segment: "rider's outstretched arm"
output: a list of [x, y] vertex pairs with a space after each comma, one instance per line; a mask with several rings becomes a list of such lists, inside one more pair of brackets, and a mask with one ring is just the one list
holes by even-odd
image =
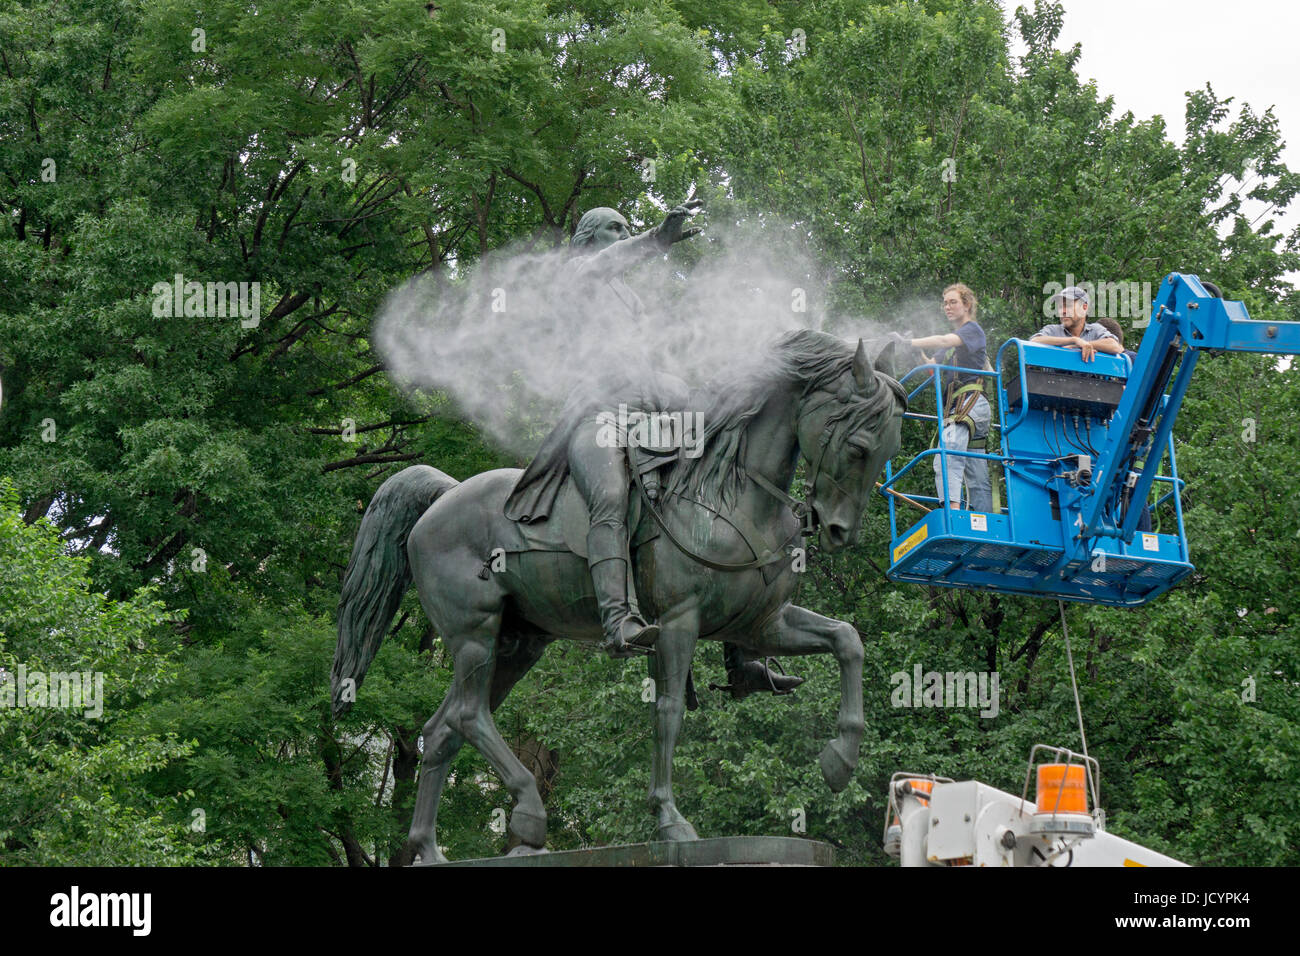
[[657, 238], [658, 226], [638, 234], [612, 243], [596, 253], [579, 260], [575, 267], [578, 276], [585, 278], [610, 278], [618, 275], [639, 263], [658, 255], [662, 255], [665, 250]]

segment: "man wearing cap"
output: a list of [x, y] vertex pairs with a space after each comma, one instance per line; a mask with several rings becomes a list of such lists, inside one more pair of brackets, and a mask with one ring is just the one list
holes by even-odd
[[1090, 301], [1087, 291], [1077, 286], [1070, 286], [1053, 297], [1061, 323], [1044, 326], [1030, 340], [1042, 344], [1076, 348], [1080, 349], [1084, 362], [1091, 362], [1098, 351], [1117, 356], [1123, 352], [1123, 347], [1113, 334], [1098, 323], [1086, 322]]

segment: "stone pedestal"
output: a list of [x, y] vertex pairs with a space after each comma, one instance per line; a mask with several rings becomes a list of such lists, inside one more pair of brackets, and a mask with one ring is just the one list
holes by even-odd
[[748, 836], [712, 838], [688, 842], [655, 842], [533, 854], [454, 861], [439, 866], [510, 867], [630, 867], [655, 866], [833, 866], [834, 850], [829, 844], [792, 837]]

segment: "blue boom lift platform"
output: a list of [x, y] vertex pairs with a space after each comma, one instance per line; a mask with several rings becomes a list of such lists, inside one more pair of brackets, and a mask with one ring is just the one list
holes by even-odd
[[[944, 446], [941, 428], [937, 447], [921, 453], [896, 472], [890, 463], [881, 489], [889, 504], [891, 543], [889, 579], [1115, 606], [1138, 606], [1165, 592], [1192, 570], [1184, 527], [1172, 430], [1199, 355], [1203, 350], [1300, 354], [1300, 323], [1251, 321], [1242, 302], [1224, 300], [1213, 286], [1192, 275], [1172, 273], [1163, 280], [1136, 360], [1099, 353], [1088, 363], [1077, 350], [1012, 339], [999, 349], [995, 370], [979, 373], [996, 380], [1001, 452], [955, 451]], [[990, 514], [950, 508], [946, 465], [952, 454], [1000, 463], [1005, 478], [1006, 508]], [[1159, 482], [1164, 493], [1155, 506], [1173, 500], [1174, 533], [1137, 531], [1153, 485]], [[925, 463], [914, 476], [933, 482], [932, 459], [942, 461], [944, 496], [902, 494], [897, 483]], [[926, 365], [903, 377], [911, 399], [930, 385], [942, 410], [941, 373], [951, 366]], [[900, 500], [933, 507], [920, 521], [900, 531], [898, 510]], [[938, 416], [908, 413], [908, 417], [938, 423]], [[1157, 474], [1166, 455], [1169, 474]]]

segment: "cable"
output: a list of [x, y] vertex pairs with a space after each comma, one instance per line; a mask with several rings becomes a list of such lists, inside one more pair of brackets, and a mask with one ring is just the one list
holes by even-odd
[[[1046, 428], [1047, 420], [1046, 410], [1044, 410], [1042, 422], [1042, 435], [1044, 449], [1049, 453], [1055, 453], [1056, 457], [1051, 459], [1049, 463], [1065, 461], [1076, 456], [1063, 454], [1060, 442], [1063, 440], [1069, 444], [1068, 434], [1063, 430], [1058, 434], [1056, 423], [1057, 410], [1053, 410], [1053, 435], [1049, 438]], [[1067, 477], [1063, 473], [1052, 477]]]
[[[1062, 433], [1069, 448], [1074, 452], [1086, 451], [1078, 440], [1077, 426], [1075, 432], [1075, 441], [1070, 440], [1069, 428], [1070, 422], [1064, 412], [1061, 419]], [[1077, 421], [1077, 415], [1074, 415], [1075, 420]]]
[[1079, 429], [1079, 416], [1077, 412], [1072, 417], [1072, 424], [1077, 445], [1076, 446], [1087, 452], [1095, 458], [1096, 454], [1089, 444], [1085, 442]]
[[[1092, 448], [1090, 423], [1091, 419], [1089, 418], [1085, 418], [1085, 428], [1089, 447]], [[1093, 451], [1096, 457], [1100, 458], [1100, 452], [1094, 448]]]
[[1063, 410], [1060, 417], [1060, 428], [1061, 438], [1064, 448], [1068, 449], [1069, 454], [1064, 457], [1071, 457], [1077, 454], [1080, 450], [1070, 439], [1066, 414]]
[[1058, 599], [1058, 606], [1067, 653], [1067, 659], [1069, 664], [1070, 674], [1081, 738], [1084, 758], [1088, 758], [1088, 751], [1079, 695], [1065, 615], [1064, 602]]

